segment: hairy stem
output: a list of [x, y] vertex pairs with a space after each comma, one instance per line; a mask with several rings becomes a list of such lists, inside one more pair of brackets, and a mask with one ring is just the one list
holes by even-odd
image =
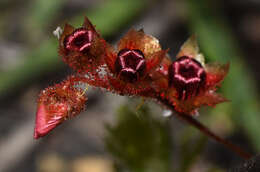
[[174, 112], [173, 115], [174, 113], [177, 117], [191, 125], [199, 130], [204, 134], [219, 143], [220, 143], [225, 146], [230, 150], [232, 151], [241, 157], [245, 159], [248, 159], [252, 157], [252, 155], [244, 150], [225, 139], [218, 136], [211, 131], [205, 126], [201, 123], [195, 119], [190, 115], [179, 113], [178, 113], [175, 111], [173, 106], [166, 100], [164, 100], [160, 98], [158, 98], [161, 103], [165, 105]]

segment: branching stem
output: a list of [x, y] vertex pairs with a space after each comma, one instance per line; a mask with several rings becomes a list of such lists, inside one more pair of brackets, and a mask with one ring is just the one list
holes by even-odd
[[195, 119], [190, 115], [178, 113], [174, 110], [173, 106], [166, 100], [162, 100], [161, 98], [158, 98], [161, 103], [165, 105], [174, 112], [173, 114], [177, 116], [177, 117], [191, 125], [199, 130], [204, 134], [219, 143], [220, 143], [225, 146], [230, 150], [232, 151], [241, 157], [245, 159], [248, 159], [252, 157], [252, 155], [239, 147], [228, 141], [218, 136], [211, 131], [205, 126], [201, 123]]

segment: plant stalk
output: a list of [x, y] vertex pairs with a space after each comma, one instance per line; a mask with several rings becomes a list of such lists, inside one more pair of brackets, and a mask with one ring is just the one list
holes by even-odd
[[160, 98], [158, 98], [161, 103], [167, 106], [167, 108], [168, 108], [173, 111], [173, 114], [182, 120], [186, 122], [196, 128], [204, 134], [210, 138], [223, 145], [231, 151], [235, 153], [244, 159], [249, 159], [253, 156], [251, 154], [245, 151], [236, 145], [225, 139], [218, 136], [211, 131], [204, 125], [195, 119], [190, 115], [176, 112], [174, 109], [174, 108], [171, 103], [166, 100], [164, 100]]

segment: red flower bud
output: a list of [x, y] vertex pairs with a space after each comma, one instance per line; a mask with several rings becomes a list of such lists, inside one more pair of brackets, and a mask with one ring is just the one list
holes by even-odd
[[81, 28], [77, 29], [71, 34], [67, 36], [64, 40], [64, 46], [66, 50], [71, 51], [77, 51], [83, 53], [87, 51], [91, 45], [93, 40], [93, 31], [85, 29], [86, 28]]
[[35, 127], [34, 134], [34, 138], [37, 139], [40, 137], [44, 136], [60, 124], [65, 120], [69, 118], [73, 117], [79, 114], [84, 108], [85, 103], [86, 99], [82, 94], [82, 90], [74, 88], [72, 83], [68, 80], [60, 84], [57, 84], [42, 91], [39, 97], [38, 103], [38, 107], [36, 115]]
[[206, 79], [206, 73], [204, 69], [200, 63], [196, 60], [194, 58], [190, 58], [185, 56], [183, 56], [174, 61], [169, 68], [169, 87], [174, 87], [176, 90], [178, 99], [185, 100], [195, 96], [198, 95], [201, 89], [204, 88]]
[[65, 25], [64, 30], [59, 40], [59, 53], [62, 57], [64, 62], [79, 73], [84, 74], [97, 71], [98, 67], [104, 64], [105, 50], [106, 43], [96, 30], [94, 26], [90, 22], [86, 17], [82, 26], [82, 27], [76, 29], [72, 26], [68, 24]]
[[111, 75], [108, 75], [109, 81], [112, 87], [110, 89], [118, 94], [123, 95], [137, 95], [147, 97], [156, 97], [157, 93], [155, 90], [155, 85], [150, 74], [160, 67], [160, 65], [164, 57], [166, 56], [167, 50], [162, 50], [158, 40], [152, 36], [145, 34], [143, 30], [137, 31], [131, 28], [126, 35], [122, 37], [115, 48], [106, 44], [106, 56], [105, 61]]
[[120, 78], [121, 79], [132, 83], [137, 81], [138, 79], [144, 75], [145, 67], [146, 69], [146, 64], [145, 60], [144, 55], [141, 50], [135, 49], [132, 50], [128, 49], [123, 49], [119, 51], [115, 64], [115, 68], [116, 72]]

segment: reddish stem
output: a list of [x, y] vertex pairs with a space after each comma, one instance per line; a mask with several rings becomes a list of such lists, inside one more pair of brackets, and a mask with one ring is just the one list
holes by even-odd
[[245, 159], [248, 159], [252, 157], [252, 155], [239, 147], [228, 141], [218, 136], [211, 131], [205, 126], [201, 123], [195, 119], [190, 115], [179, 113], [175, 111], [173, 106], [166, 100], [164, 100], [160, 98], [158, 98], [160, 102], [161, 102], [174, 112], [173, 114], [174, 114], [179, 118], [188, 123], [202, 132], [202, 133], [211, 138], [217, 142], [222, 144], [235, 153], [241, 157]]

